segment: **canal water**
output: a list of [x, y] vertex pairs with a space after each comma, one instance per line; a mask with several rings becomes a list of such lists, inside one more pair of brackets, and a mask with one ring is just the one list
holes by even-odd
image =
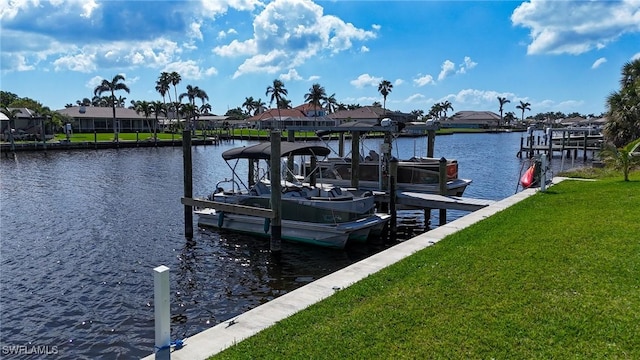
[[[196, 228], [193, 241], [184, 240], [183, 207], [179, 201], [183, 193], [182, 148], [162, 148], [18, 153], [15, 160], [1, 157], [0, 186], [0, 344], [3, 358], [33, 358], [34, 354], [48, 353], [64, 359], [97, 359], [138, 358], [154, 352], [153, 268], [163, 264], [171, 268], [172, 339], [180, 339], [197, 333], [381, 250], [385, 246], [359, 245], [341, 251], [284, 243], [281, 262], [272, 260], [268, 242], [250, 237]], [[514, 194], [523, 163], [516, 157], [521, 133], [461, 134], [436, 137], [435, 156], [459, 159], [459, 177], [473, 179], [464, 196], [498, 200]], [[211, 192], [217, 181], [232, 174], [220, 155], [224, 150], [252, 143], [237, 141], [219, 145], [193, 148], [193, 195], [203, 196]], [[400, 157], [425, 156], [426, 138], [400, 138], [393, 154]], [[364, 144], [377, 150], [376, 138]]]

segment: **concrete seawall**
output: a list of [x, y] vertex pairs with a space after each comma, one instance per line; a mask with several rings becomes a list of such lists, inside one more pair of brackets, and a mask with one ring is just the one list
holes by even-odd
[[[186, 339], [183, 349], [172, 351], [171, 358], [181, 360], [205, 359], [275, 324], [279, 321], [330, 296], [338, 290], [344, 289], [357, 282], [417, 252], [438, 242], [447, 236], [466, 228], [507, 208], [535, 194], [539, 189], [528, 189], [446, 224], [398, 244], [388, 249], [326, 276], [242, 314], [234, 319], [230, 319], [200, 333], [194, 335]], [[567, 178], [555, 177], [551, 184], [559, 183]], [[144, 358], [144, 360], [151, 360], [155, 358], [153, 354]], [[154, 339], [149, 339], [151, 345]]]

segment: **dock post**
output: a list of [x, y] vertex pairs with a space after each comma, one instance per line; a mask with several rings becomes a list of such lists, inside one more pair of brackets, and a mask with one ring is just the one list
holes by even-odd
[[[447, 190], [447, 178], [446, 167], [447, 161], [443, 156], [439, 161], [439, 191], [440, 195], [446, 196], [448, 191]], [[446, 209], [439, 209], [439, 225], [445, 225], [447, 220]]]
[[339, 156], [340, 158], [344, 158], [344, 132], [340, 132], [338, 142], [339, 140]]
[[548, 143], [548, 158], [550, 162], [553, 156], [553, 148], [552, 133], [553, 135], [552, 128], [550, 127], [546, 129], [546, 135]]
[[432, 157], [434, 156], [435, 138], [435, 134], [436, 134], [435, 130], [428, 130], [427, 132], [428, 136], [427, 143], [427, 157]]
[[397, 237], [397, 220], [396, 197], [396, 184], [398, 164], [398, 159], [392, 159], [389, 163], [390, 170], [389, 193], [389, 209], [391, 217], [390, 220], [390, 237], [392, 241], [395, 241]]
[[154, 274], [154, 312], [155, 334], [155, 359], [170, 359], [171, 345], [170, 322], [170, 285], [169, 268], [163, 265], [153, 268]]
[[[191, 134], [189, 130], [183, 130], [183, 162], [184, 184], [184, 198], [192, 198], [193, 194], [192, 175], [192, 165], [191, 142]], [[193, 238], [193, 217], [192, 206], [184, 205], [185, 235], [186, 238], [191, 239]]]
[[271, 153], [270, 157], [271, 165], [270, 173], [271, 193], [271, 209], [273, 213], [273, 218], [271, 222], [271, 228], [270, 249], [273, 255], [279, 256], [281, 249], [281, 235], [282, 231], [281, 218], [281, 189], [280, 166], [281, 142], [281, 134], [280, 130], [271, 130], [270, 136], [271, 144]]
[[315, 155], [311, 156], [310, 163], [310, 169], [311, 173], [309, 174], [310, 180], [309, 179], [310, 185], [311, 187], [315, 187], [317, 182], [317, 173], [316, 175], [317, 159]]
[[529, 151], [529, 158], [532, 158], [534, 155], [534, 149], [533, 151], [534, 141], [533, 128], [529, 126], [528, 131], [529, 137], [528, 141]]
[[543, 192], [547, 191], [546, 190], [546, 183], [547, 175], [546, 177], [547, 165], [547, 159], [545, 156], [541, 156], [541, 166], [540, 185], [540, 190]]
[[584, 134], [583, 152], [583, 162], [586, 162], [587, 160], [587, 150], [588, 134], [586, 131]]
[[[294, 168], [294, 156], [290, 154], [287, 158], [287, 165], [286, 180], [290, 182], [294, 182], [294, 176], [293, 172]], [[290, 142], [295, 142], [295, 134], [294, 130], [288, 130], [287, 133], [287, 141]]]
[[359, 142], [360, 133], [361, 132], [357, 131], [352, 132], [351, 167], [351, 187], [358, 188], [359, 184], [359, 161], [360, 163]]

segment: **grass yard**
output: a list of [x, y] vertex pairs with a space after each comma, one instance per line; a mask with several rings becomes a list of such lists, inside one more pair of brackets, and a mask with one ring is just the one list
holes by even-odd
[[627, 183], [619, 176], [592, 182], [566, 181], [515, 205], [379, 272], [217, 355], [215, 359], [492, 359], [565, 359], [640, 358], [640, 173], [636, 171]]

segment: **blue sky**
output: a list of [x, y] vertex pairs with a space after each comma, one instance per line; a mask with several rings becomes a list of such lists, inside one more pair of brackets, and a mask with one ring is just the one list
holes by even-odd
[[376, 89], [381, 80], [388, 80], [394, 85], [387, 99], [387, 109], [409, 112], [413, 110], [428, 111], [434, 103], [449, 100], [456, 111], [468, 110], [499, 111], [497, 95], [511, 100], [504, 110], [521, 114], [515, 107], [521, 100], [531, 104], [531, 114], [553, 111], [599, 114], [605, 110], [605, 96], [619, 89], [620, 70], [624, 63], [640, 57], [640, 1], [371, 1], [251, 0], [199, 1], [0, 0], [1, 89], [39, 101], [54, 110], [92, 95], [94, 87], [104, 78], [110, 80], [117, 74], [124, 74], [131, 93], [118, 92], [128, 100], [163, 100], [154, 88], [161, 71], [177, 71], [183, 77], [177, 92], [185, 92], [187, 85], [197, 86], [207, 93], [214, 113], [220, 114], [241, 105], [248, 96], [270, 102], [265, 90], [277, 78], [283, 80], [293, 106], [301, 104], [313, 83], [319, 83], [341, 103], [367, 105], [383, 99]]

